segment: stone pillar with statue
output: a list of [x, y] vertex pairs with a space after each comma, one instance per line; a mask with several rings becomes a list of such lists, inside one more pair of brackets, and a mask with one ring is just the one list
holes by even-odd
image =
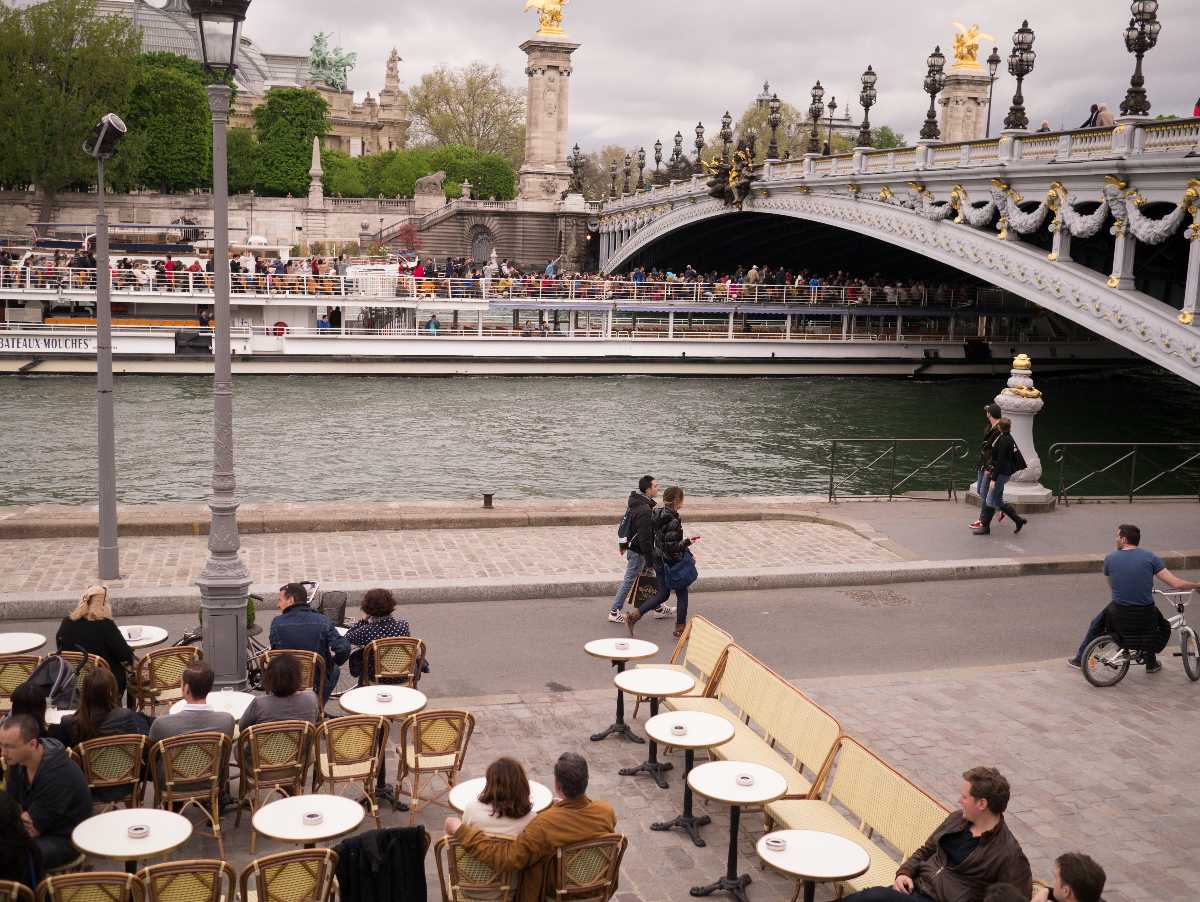
[[980, 31], [977, 24], [968, 28], [956, 22], [955, 26], [959, 31], [954, 40], [954, 62], [945, 75], [945, 85], [938, 102], [941, 107], [940, 128], [942, 142], [947, 143], [982, 139], [985, 135], [989, 90], [991, 78], [978, 61], [979, 43], [980, 38], [993, 40], [992, 36]]
[[572, 70], [571, 55], [580, 45], [568, 41], [562, 27], [563, 6], [569, 0], [527, 0], [525, 10], [536, 9], [539, 19], [539, 29], [535, 37], [522, 43], [519, 48], [527, 54], [527, 117], [525, 158], [519, 173], [518, 197], [522, 202], [556, 204], [568, 186], [572, 175], [568, 163], [569, 80]]

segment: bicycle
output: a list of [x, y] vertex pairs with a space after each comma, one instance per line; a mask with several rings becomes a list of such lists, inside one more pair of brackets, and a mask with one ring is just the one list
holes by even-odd
[[[1125, 677], [1131, 664], [1145, 664], [1145, 655], [1143, 651], [1123, 647], [1113, 634], [1103, 634], [1088, 644], [1082, 656], [1082, 671], [1085, 678], [1091, 685], [1101, 688], [1114, 686]], [[1195, 630], [1187, 624], [1185, 610], [1193, 590], [1167, 591], [1155, 589], [1154, 594], [1159, 595], [1175, 607], [1176, 614], [1168, 619], [1172, 631], [1179, 631], [1180, 651], [1173, 654], [1177, 657], [1182, 657], [1185, 672], [1191, 681], [1200, 680], [1200, 648]]]

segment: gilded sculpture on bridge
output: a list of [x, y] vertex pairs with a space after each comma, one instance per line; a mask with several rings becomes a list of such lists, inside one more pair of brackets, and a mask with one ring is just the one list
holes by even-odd
[[570, 0], [526, 0], [523, 11], [536, 10], [539, 18], [539, 27], [537, 35], [560, 36], [565, 34], [562, 26], [563, 8]]
[[740, 140], [735, 152], [729, 160], [719, 157], [710, 162], [701, 160], [705, 173], [713, 177], [707, 182], [710, 196], [722, 200], [726, 206], [736, 206], [738, 210], [742, 210], [745, 199], [749, 196], [753, 182], [759, 178], [754, 169], [754, 159], [750, 144], [744, 140]]
[[996, 41], [992, 35], [981, 32], [977, 24], [973, 24], [969, 28], [958, 22], [951, 23], [960, 31], [954, 38], [953, 50], [956, 68], [982, 69], [977, 58], [981, 39]]

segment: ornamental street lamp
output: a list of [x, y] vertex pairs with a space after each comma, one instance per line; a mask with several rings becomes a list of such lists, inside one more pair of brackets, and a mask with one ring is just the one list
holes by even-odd
[[756, 159], [758, 135], [757, 130], [752, 127], [747, 131], [747, 151], [752, 162]]
[[1130, 86], [1120, 107], [1121, 115], [1134, 116], [1148, 116], [1151, 108], [1144, 85], [1142, 65], [1144, 55], [1156, 46], [1161, 24], [1157, 19], [1158, 0], [1133, 0], [1131, 7], [1132, 18], [1124, 34], [1127, 51], [1136, 55], [1135, 70], [1131, 78]]
[[582, 176], [584, 165], [584, 158], [577, 142], [568, 158], [568, 163], [572, 172], [572, 177], [569, 188], [569, 193], [578, 194], [583, 194], [583, 180]]
[[722, 126], [720, 133], [723, 147], [722, 156], [724, 160], [729, 161], [729, 146], [733, 140], [732, 119], [730, 114], [727, 110], [721, 120]]
[[655, 172], [652, 181], [656, 184], [661, 184], [661, 164], [663, 157], [662, 151], [663, 147], [661, 139], [657, 139], [654, 146]]
[[768, 103], [769, 112], [767, 120], [771, 130], [771, 138], [767, 153], [768, 160], [779, 160], [779, 149], [777, 141], [777, 132], [782, 120], [781, 111], [782, 104], [777, 95], [773, 94]]
[[610, 164], [610, 176], [611, 180], [610, 189], [610, 198], [618, 198], [617, 189], [618, 165], [616, 160], [613, 160]]
[[695, 129], [696, 140], [695, 138], [696, 161], [695, 165], [697, 172], [701, 167], [702, 156], [705, 143], [705, 129], [702, 123], [698, 123]]
[[940, 46], [936, 46], [934, 51], [927, 60], [928, 71], [924, 81], [924, 89], [930, 96], [930, 105], [920, 135], [923, 140], [935, 141], [940, 139], [940, 131], [937, 121], [935, 106], [937, 96], [945, 86], [945, 76], [944, 71], [945, 57], [940, 50]]
[[645, 190], [644, 171], [646, 164], [646, 152], [644, 147], [638, 149], [637, 155], [638, 177], [636, 188], [637, 192]]
[[811, 155], [819, 155], [821, 148], [818, 132], [819, 122], [824, 109], [823, 105], [824, 89], [818, 79], [811, 91], [811, 101], [809, 109], [809, 115], [811, 122], [811, 129], [806, 152]]
[[864, 117], [858, 138], [858, 147], [872, 147], [872, 142], [869, 121], [869, 108], [875, 104], [877, 97], [875, 86], [878, 77], [870, 64], [861, 76], [862, 89], [860, 93], [860, 104], [864, 110]]
[[221, 80], [207, 87], [213, 130], [212, 140], [214, 229], [213, 251], [214, 281], [214, 423], [212, 493], [210, 501], [209, 557], [197, 580], [203, 613], [203, 645], [205, 657], [214, 669], [216, 686], [230, 687], [246, 683], [246, 611], [250, 574], [240, 556], [233, 446], [233, 389], [231, 367], [231, 333], [228, 222], [227, 136], [231, 89], [225, 82], [235, 71], [240, 42], [240, 31], [251, 0], [188, 0], [189, 10], [198, 23], [205, 70]]
[[630, 193], [631, 186], [630, 182], [632, 167], [632, 158], [630, 154], [626, 154], [624, 160], [624, 166], [623, 170], [624, 174], [623, 195]]
[[678, 165], [683, 156], [683, 152], [682, 148], [683, 142], [683, 136], [678, 130], [674, 138], [674, 147], [672, 153], [670, 168], [675, 169]]
[[1009, 112], [1004, 121], [1005, 128], [1009, 130], [1028, 130], [1028, 118], [1025, 111], [1022, 91], [1023, 79], [1033, 71], [1036, 55], [1033, 46], [1035, 35], [1025, 19], [1021, 27], [1014, 33], [1012, 50], [1008, 59], [1008, 72], [1017, 78], [1016, 92]]
[[1002, 60], [998, 52], [998, 47], [994, 47], [992, 52], [987, 59], [987, 64], [989, 75], [989, 87], [988, 102], [987, 123], [985, 137], [990, 137], [990, 129], [992, 113], [992, 105], [994, 86], [997, 76], [997, 71]]
[[833, 119], [837, 108], [836, 97], [832, 97], [827, 107], [829, 119], [827, 137], [824, 148], [824, 155], [830, 155], [832, 150]]

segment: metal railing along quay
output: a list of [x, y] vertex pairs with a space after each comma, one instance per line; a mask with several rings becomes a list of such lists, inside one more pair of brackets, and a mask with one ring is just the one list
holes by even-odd
[[[1049, 451], [1051, 461], [1058, 464], [1057, 497], [1060, 503], [1069, 504], [1073, 491], [1085, 482], [1097, 480], [1107, 475], [1111, 479], [1119, 479], [1130, 504], [1151, 485], [1162, 486], [1162, 481], [1174, 476], [1181, 480], [1191, 480], [1192, 484], [1189, 494], [1194, 494], [1200, 502], [1200, 442], [1181, 443], [1163, 442], [1139, 443], [1072, 442], [1052, 444]], [[1092, 468], [1068, 484], [1066, 473], [1069, 462], [1081, 464], [1081, 469]], [[1107, 462], [1102, 465], [1084, 464], [1082, 459], [1088, 450], [1098, 451]], [[1169, 465], [1159, 462], [1164, 454], [1179, 458]], [[1128, 466], [1127, 483], [1123, 470]]]
[[[940, 492], [943, 485], [948, 500], [957, 500], [957, 463], [968, 456], [971, 446], [966, 440], [955, 438], [859, 438], [829, 439], [828, 501], [833, 504], [840, 498], [894, 498], [901, 488], [924, 475], [936, 473], [933, 483]], [[842, 490], [855, 479], [872, 481], [865, 487], [873, 490], [853, 493]], [[851, 457], [850, 465], [855, 467], [843, 476], [838, 474], [839, 452], [843, 461]], [[854, 458], [862, 461], [854, 466]], [[944, 475], [939, 471], [944, 466]]]

